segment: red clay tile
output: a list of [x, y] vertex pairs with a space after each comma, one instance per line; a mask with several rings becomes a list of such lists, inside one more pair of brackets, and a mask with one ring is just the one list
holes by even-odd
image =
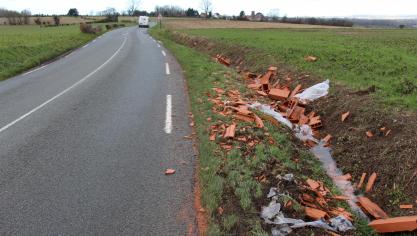
[[321, 139], [326, 143], [329, 143], [331, 138], [332, 138], [332, 135], [328, 134], [324, 137], [326, 138]]
[[234, 124], [232, 124], [227, 128], [226, 129], [224, 136], [224, 138], [233, 138], [235, 135], [236, 124], [232, 123]]
[[287, 99], [290, 94], [290, 90], [286, 88], [282, 89], [274, 88], [272, 88], [269, 92], [268, 96], [272, 99], [277, 100], [283, 100]]
[[257, 93], [258, 94], [262, 96], [268, 96], [268, 94], [266, 92], [262, 91], [256, 91]]
[[260, 118], [255, 114], [254, 113], [255, 122], [258, 128], [264, 128], [264, 124], [261, 118]]
[[377, 175], [375, 172], [369, 177], [368, 182], [365, 189], [366, 192], [370, 192], [375, 182]]
[[384, 219], [389, 218], [387, 214], [376, 204], [372, 202], [372, 201], [365, 197], [358, 197], [358, 200], [360, 204], [364, 209], [366, 211], [377, 219]]
[[299, 83], [291, 93], [289, 97], [292, 98], [293, 97], [298, 93], [299, 93], [302, 87]]
[[235, 118], [242, 121], [251, 123], [255, 121], [254, 118], [248, 115], [239, 114], [235, 114], [234, 117]]
[[326, 218], [327, 214], [327, 213], [321, 210], [309, 207], [305, 207], [305, 212], [306, 216], [312, 219], [317, 220], [324, 218]]
[[269, 84], [270, 77], [272, 76], [272, 72], [270, 71], [266, 72], [262, 77], [261, 76], [260, 83], [264, 85], [265, 84]]
[[309, 125], [310, 125], [312, 129], [316, 129], [321, 127], [322, 125], [321, 121], [320, 116], [317, 116], [310, 118]]
[[249, 84], [247, 87], [251, 89], [259, 90], [262, 86], [262, 84], [258, 84], [254, 83], [253, 84]]
[[357, 187], [358, 189], [362, 188], [364, 182], [366, 177], [366, 173], [363, 173], [360, 179], [359, 183]]
[[412, 209], [413, 207], [413, 205], [411, 204], [402, 204], [404, 205], [399, 205], [399, 208], [402, 209]]
[[400, 232], [413, 231], [417, 229], [417, 216], [405, 216], [401, 217], [398, 217], [385, 219], [381, 219], [375, 220], [369, 223], [369, 226], [373, 228], [376, 232], [381, 233]]

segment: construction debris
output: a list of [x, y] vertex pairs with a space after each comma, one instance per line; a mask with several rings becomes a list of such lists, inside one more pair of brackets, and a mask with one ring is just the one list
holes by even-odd
[[375, 182], [377, 175], [378, 174], [374, 173], [369, 177], [368, 182], [365, 189], [366, 192], [370, 192]]
[[377, 205], [367, 198], [365, 197], [358, 197], [358, 200], [363, 209], [371, 215], [377, 219], [384, 219], [389, 218], [387, 214]]
[[317, 61], [317, 57], [309, 55], [307, 56], [306, 57], [305, 55], [304, 60], [309, 62], [313, 62]]
[[381, 233], [387, 233], [412, 231], [417, 230], [417, 216], [405, 216], [403, 217], [399, 217], [384, 219], [380, 219], [370, 222], [369, 226], [373, 228], [376, 232]]
[[341, 121], [343, 122], [347, 119], [350, 114], [350, 112], [345, 112], [347, 113], [343, 113], [341, 116]]
[[165, 174], [166, 175], [171, 175], [175, 173], [176, 171], [173, 169], [166, 169]]

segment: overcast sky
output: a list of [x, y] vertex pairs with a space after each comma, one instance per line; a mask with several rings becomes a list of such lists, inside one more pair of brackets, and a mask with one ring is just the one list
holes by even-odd
[[[417, 15], [417, 0], [316, 0], [218, 0], [212, 0], [213, 6], [213, 12], [230, 15], [238, 15], [242, 9], [248, 14], [252, 11], [260, 12], [267, 14], [273, 9], [280, 9], [280, 15], [297, 16], [344, 16], [367, 15], [375, 15], [380, 16], [387, 15], [391, 16], [410, 15]], [[128, 4], [128, 0], [0, 0], [0, 7], [4, 7], [8, 9], [18, 10], [29, 9], [33, 13], [58, 14], [66, 14], [69, 8], [77, 8], [81, 14], [86, 14], [103, 10], [108, 7], [113, 7], [120, 11], [125, 10]], [[152, 11], [156, 5], [176, 5], [185, 8], [191, 7], [200, 10], [201, 8], [200, 0], [140, 0], [140, 10]]]

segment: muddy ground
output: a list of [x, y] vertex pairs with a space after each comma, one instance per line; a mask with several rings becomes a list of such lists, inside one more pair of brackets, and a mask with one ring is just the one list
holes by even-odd
[[[378, 174], [373, 190], [365, 195], [374, 201], [391, 216], [412, 215], [417, 213], [416, 207], [410, 210], [399, 209], [400, 204], [416, 204], [417, 198], [417, 113], [400, 108], [384, 106], [376, 97], [377, 88], [371, 88], [364, 90], [353, 90], [338, 84], [331, 80], [331, 90], [328, 96], [312, 103], [309, 107], [322, 117], [323, 127], [320, 131], [323, 137], [327, 134], [333, 135], [332, 142], [333, 155], [343, 172], [352, 174], [352, 184], [357, 183], [363, 173], [371, 174], [374, 172]], [[248, 70], [257, 73], [262, 73], [270, 65], [279, 66], [279, 79], [291, 78], [292, 88], [300, 82], [304, 88], [327, 79], [299, 71], [289, 65], [285, 65], [276, 58], [264, 52], [257, 51], [253, 49], [228, 45], [222, 42], [214, 42], [203, 38], [191, 37], [178, 33], [173, 33], [173, 39], [180, 43], [187, 45], [212, 56], [222, 54], [231, 59], [238, 71]], [[341, 123], [341, 114], [348, 111], [350, 115], [345, 121]], [[367, 137], [366, 131], [371, 131], [374, 137]], [[263, 64], [255, 60], [257, 57], [262, 58]]]

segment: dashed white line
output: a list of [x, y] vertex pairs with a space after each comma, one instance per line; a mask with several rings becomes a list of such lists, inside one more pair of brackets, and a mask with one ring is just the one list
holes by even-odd
[[38, 68], [27, 72], [22, 75], [27, 75], [31, 73], [35, 72], [42, 69], [46, 67], [46, 65], [42, 66]]
[[164, 129], [167, 134], [170, 134], [172, 131], [172, 97], [171, 95], [167, 95], [166, 100], [166, 114], [165, 127]]
[[166, 74], [169, 75], [170, 75], [170, 68], [168, 63], [165, 63], [166, 67]]
[[92, 43], [93, 43], [97, 40], [93, 40]]
[[18, 118], [0, 129], [0, 133], [1, 133], [17, 123], [32, 114], [48, 104], [63, 95], [69, 91], [82, 83], [87, 80], [87, 79], [98, 71], [106, 65], [118, 54], [125, 44], [127, 39], [128, 38], [125, 38], [122, 44], [119, 48], [110, 58], [97, 68], [93, 71], [74, 84], [50, 99], [38, 106], [27, 113], [23, 115]]
[[158, 44], [157, 45], [160, 49], [161, 46]]
[[164, 50], [161, 51], [164, 57], [166, 57], [166, 54]]
[[85, 48], [90, 45], [88, 44], [85, 45], [81, 48]]

